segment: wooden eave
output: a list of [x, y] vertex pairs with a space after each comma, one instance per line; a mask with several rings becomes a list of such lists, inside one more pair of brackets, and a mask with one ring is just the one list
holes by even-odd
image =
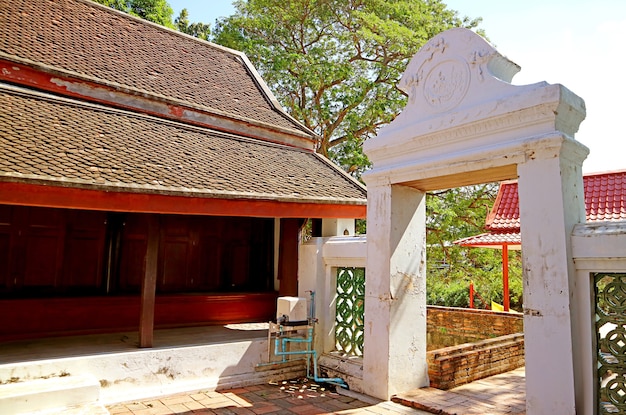
[[140, 193], [102, 189], [97, 190], [56, 185], [35, 184], [12, 181], [0, 181], [0, 204], [88, 210], [98, 210], [118, 212], [133, 212], [170, 214], [225, 216], [299, 218], [366, 218], [366, 202], [350, 204], [340, 201], [295, 201], [236, 198], [204, 197], [197, 196], [154, 193]]

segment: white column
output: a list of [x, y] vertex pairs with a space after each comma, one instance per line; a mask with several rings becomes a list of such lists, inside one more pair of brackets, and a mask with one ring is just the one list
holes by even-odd
[[367, 246], [367, 258], [365, 304], [365, 322], [363, 368], [364, 392], [380, 399], [389, 399], [393, 394], [428, 385], [428, 370], [426, 356], [426, 293], [425, 270], [425, 192], [399, 185], [378, 185], [368, 183]]
[[588, 150], [576, 142], [560, 136], [555, 136], [544, 147], [535, 147], [526, 162], [518, 165], [521, 232], [523, 261], [525, 354], [526, 358], [526, 394], [528, 415], [576, 415], [576, 404], [574, 358], [575, 341], [591, 341], [591, 339], [574, 339], [572, 328], [575, 305], [573, 301], [576, 289], [575, 269], [571, 251], [571, 236], [574, 225], [585, 221], [585, 209], [581, 165]]
[[323, 246], [327, 238], [314, 237], [300, 245], [299, 249], [298, 266], [298, 296], [307, 299], [308, 308], [310, 305], [310, 291], [315, 292], [315, 309], [316, 317], [319, 321], [315, 328], [315, 335], [313, 348], [319, 352], [323, 352], [327, 351], [325, 346], [329, 331], [332, 330], [332, 322], [334, 322], [334, 315], [332, 321], [328, 318], [329, 310], [329, 306], [332, 302], [334, 297], [334, 292], [331, 293], [329, 277], [326, 273], [326, 268], [324, 264], [322, 253]]

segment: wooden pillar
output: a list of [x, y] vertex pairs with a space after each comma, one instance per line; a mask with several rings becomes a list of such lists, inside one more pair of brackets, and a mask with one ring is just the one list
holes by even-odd
[[139, 332], [139, 347], [146, 348], [153, 347], [154, 322], [157, 269], [159, 234], [159, 218], [155, 215], [149, 215], [148, 222], [148, 238], [147, 249], [145, 259], [145, 273], [142, 280], [140, 313]]

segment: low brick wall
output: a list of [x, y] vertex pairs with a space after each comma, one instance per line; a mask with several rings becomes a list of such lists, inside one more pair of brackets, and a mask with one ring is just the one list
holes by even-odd
[[483, 339], [496, 337], [504, 335], [523, 332], [523, 318], [522, 314], [516, 314], [486, 310], [460, 308], [436, 306], [427, 306], [427, 332], [435, 332], [445, 330], [447, 334], [455, 336], [470, 338]]
[[471, 339], [469, 343], [432, 350], [427, 353], [431, 388], [448, 389], [493, 375], [509, 371], [524, 366], [524, 351], [523, 318], [521, 314], [514, 314], [484, 310], [467, 309], [433, 306], [428, 306], [427, 333], [443, 333], [447, 335]]
[[475, 343], [453, 346], [428, 352], [427, 357], [429, 370], [430, 386], [436, 388], [445, 390], [490, 376], [506, 372], [524, 366], [524, 336], [522, 332], [479, 341]]
[[[523, 318], [521, 314], [514, 314], [481, 310], [434, 306], [427, 306], [427, 330], [429, 338], [434, 333], [443, 334], [447, 337], [456, 337], [467, 339], [468, 343], [432, 350], [427, 353], [430, 383], [431, 388], [448, 389], [467, 383], [524, 366], [524, 349]], [[326, 376], [343, 378], [350, 386], [351, 391], [362, 392], [362, 357], [348, 357], [332, 353], [321, 355], [319, 363]]]

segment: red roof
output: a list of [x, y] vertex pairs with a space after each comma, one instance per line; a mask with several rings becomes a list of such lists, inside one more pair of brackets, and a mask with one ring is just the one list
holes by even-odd
[[[521, 243], [520, 234], [520, 224], [518, 190], [518, 181], [508, 181], [501, 183], [494, 205], [486, 220], [486, 227], [490, 232], [461, 239], [454, 242], [459, 245], [468, 246], [497, 247], [505, 244], [510, 245], [517, 245]], [[588, 174], [583, 176], [586, 213], [587, 222], [612, 221], [621, 221], [626, 220], [626, 170], [609, 172]]]
[[492, 232], [485, 233], [478, 235], [472, 236], [455, 241], [454, 243], [462, 246], [466, 246], [490, 248], [499, 248], [503, 245], [515, 246], [521, 244], [520, 231], [508, 232], [494, 231]]

